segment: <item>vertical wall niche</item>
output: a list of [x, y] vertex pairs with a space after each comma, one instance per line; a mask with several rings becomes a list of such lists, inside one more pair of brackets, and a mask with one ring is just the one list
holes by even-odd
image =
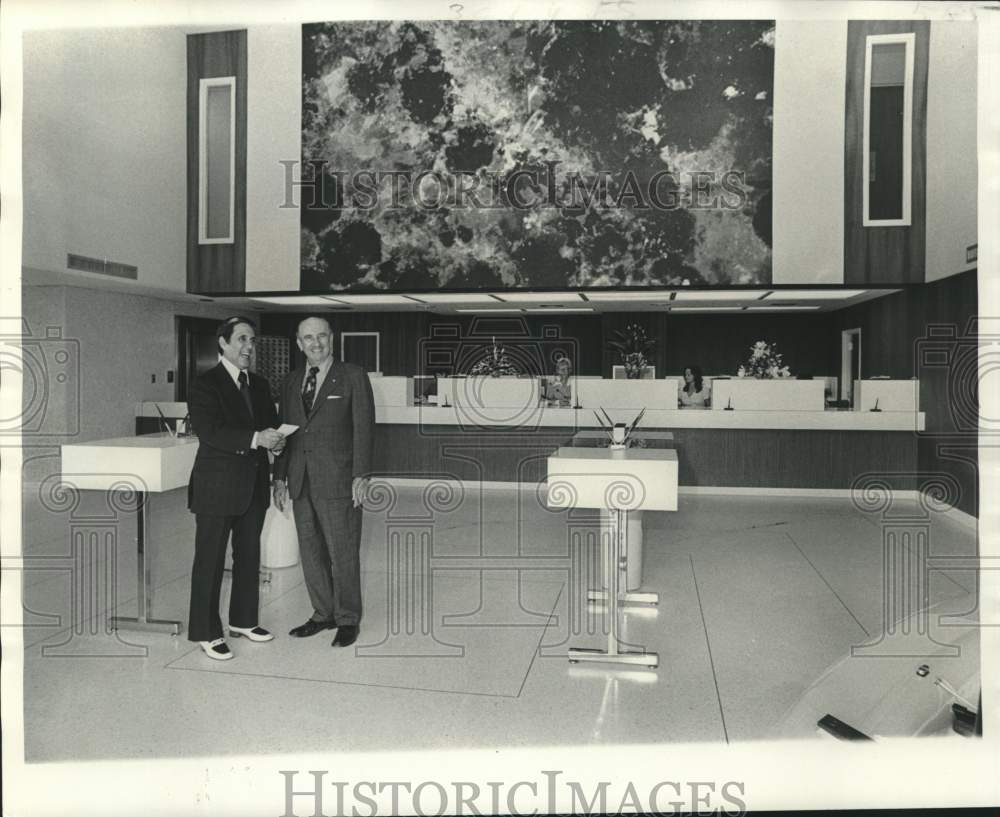
[[927, 80], [930, 24], [925, 21], [852, 21], [848, 22], [845, 126], [844, 283], [886, 284], [925, 281]]
[[187, 291], [202, 293], [245, 292], [246, 217], [247, 73], [247, 34], [242, 30], [189, 35], [187, 43]]

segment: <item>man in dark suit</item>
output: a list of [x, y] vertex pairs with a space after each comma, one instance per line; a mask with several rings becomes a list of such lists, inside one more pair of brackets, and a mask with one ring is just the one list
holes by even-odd
[[192, 571], [188, 639], [197, 642], [212, 659], [227, 660], [233, 657], [224, 639], [219, 607], [227, 543], [232, 533], [232, 583], [228, 622], [231, 636], [266, 642], [274, 637], [258, 623], [260, 536], [269, 500], [269, 471], [268, 450], [280, 452], [285, 442], [276, 429], [277, 417], [266, 380], [248, 372], [255, 353], [255, 326], [250, 320], [237, 316], [223, 322], [216, 331], [221, 359], [218, 365], [196, 379], [189, 389], [188, 405], [192, 426], [200, 441], [189, 484], [188, 507], [196, 516], [195, 556]]
[[323, 630], [338, 628], [331, 646], [344, 647], [354, 643], [358, 636], [362, 609], [359, 553], [362, 522], [362, 508], [371, 468], [374, 424], [374, 400], [368, 374], [358, 365], [335, 361], [332, 356], [332, 329], [325, 318], [308, 317], [299, 323], [296, 342], [305, 355], [307, 364], [286, 376], [281, 391], [281, 420], [300, 427], [288, 440], [287, 448], [275, 464], [274, 496], [276, 504], [283, 509], [286, 499], [291, 496], [305, 581], [313, 608], [311, 619], [290, 631], [293, 637], [307, 637]]

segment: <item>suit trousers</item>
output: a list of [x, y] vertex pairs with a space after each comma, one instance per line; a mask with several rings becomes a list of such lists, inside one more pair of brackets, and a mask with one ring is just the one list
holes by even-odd
[[220, 616], [220, 600], [228, 539], [231, 532], [233, 558], [228, 625], [249, 628], [259, 625], [259, 601], [260, 537], [268, 504], [261, 498], [263, 481], [258, 480], [250, 506], [244, 514], [237, 516], [224, 516], [196, 513], [195, 555], [192, 572], [188, 630], [188, 639], [192, 641], [210, 641], [223, 636], [223, 628]]
[[299, 498], [292, 501], [305, 583], [314, 611], [312, 617], [314, 621], [328, 622], [334, 620], [340, 625], [356, 625], [360, 623], [362, 610], [360, 566], [360, 546], [363, 512], [362, 507], [354, 507], [351, 497], [321, 497], [314, 494], [306, 473]]

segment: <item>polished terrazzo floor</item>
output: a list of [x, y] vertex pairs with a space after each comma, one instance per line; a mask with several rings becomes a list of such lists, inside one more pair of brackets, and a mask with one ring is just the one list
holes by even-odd
[[[26, 758], [28, 762], [322, 751], [334, 746], [367, 749], [747, 741], [773, 736], [813, 682], [854, 647], [874, 641], [883, 628], [882, 579], [884, 520], [841, 499], [682, 495], [678, 513], [646, 513], [644, 589], [661, 594], [657, 608], [630, 608], [624, 618], [623, 640], [660, 654], [658, 672], [567, 663], [568, 645], [598, 647], [604, 641], [603, 613], [586, 605], [584, 589], [595, 582], [593, 515], [548, 511], [534, 490], [434, 490], [407, 487], [385, 494], [365, 518], [363, 568], [365, 615], [357, 649], [332, 650], [329, 632], [302, 641], [286, 635], [311, 612], [299, 566], [271, 570], [263, 586], [261, 622], [279, 635], [271, 644], [230, 641], [235, 660], [213, 663], [183, 636], [103, 632], [109, 606], [129, 616], [135, 609], [134, 519], [108, 508], [101, 493], [84, 492], [76, 508], [58, 507], [27, 485], [24, 512], [24, 702]], [[185, 619], [194, 526], [181, 490], [153, 497], [149, 526], [155, 580], [154, 613], [159, 618]], [[975, 573], [960, 566], [929, 575], [931, 601], [937, 612], [966, 613]], [[937, 514], [927, 523], [932, 556], [975, 554], [975, 532]], [[118, 541], [110, 563], [101, 543]], [[105, 591], [113, 574], [116, 594]]]

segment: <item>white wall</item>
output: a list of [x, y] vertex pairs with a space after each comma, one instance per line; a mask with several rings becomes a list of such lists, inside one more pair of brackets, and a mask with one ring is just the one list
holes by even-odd
[[[69, 378], [62, 386], [54, 378], [58, 373], [52, 363], [47, 384], [50, 402], [46, 427], [54, 433], [26, 441], [38, 453], [45, 453], [43, 446], [48, 446], [135, 434], [135, 403], [143, 401], [174, 401], [175, 384], [167, 382], [166, 371], [177, 369], [176, 315], [224, 319], [234, 311], [225, 304], [179, 302], [112, 291], [79, 287], [41, 286], [22, 287], [22, 313], [32, 336], [44, 338], [48, 327], [56, 327], [61, 333], [60, 344], [70, 350]], [[25, 477], [34, 482], [59, 469], [58, 450], [50, 448], [43, 474], [36, 467]], [[43, 341], [52, 347], [56, 341]], [[150, 381], [155, 372], [156, 384]]]
[[23, 190], [24, 200], [23, 266], [52, 271], [65, 271], [67, 252], [136, 265], [139, 283], [184, 292], [186, 285], [186, 156], [185, 111], [186, 44], [184, 34], [177, 28], [35, 31], [24, 36]]
[[977, 243], [977, 32], [975, 22], [953, 22], [933, 21], [930, 26], [927, 128], [927, 203], [926, 280], [931, 281], [975, 267], [977, 262], [966, 262], [966, 246]]
[[[280, 208], [285, 200], [285, 171], [280, 161], [301, 160], [301, 25], [248, 26], [248, 119], [246, 288], [248, 292], [270, 290], [298, 290], [300, 277], [299, 208]], [[299, 203], [299, 194], [296, 188], [291, 201]], [[294, 177], [298, 178], [301, 172], [296, 164]]]
[[[186, 136], [185, 132], [186, 36], [180, 28], [32, 32], [24, 39], [24, 267], [63, 271], [67, 251], [138, 265], [140, 283], [183, 292], [185, 288]], [[779, 20], [776, 25], [773, 151], [773, 283], [839, 283], [843, 282], [844, 110], [847, 22]], [[301, 27], [297, 23], [248, 27], [248, 223], [246, 284], [249, 291], [297, 289], [299, 280], [299, 209], [282, 209], [286, 187], [281, 160], [300, 160]], [[933, 22], [931, 28], [928, 104], [928, 191], [927, 280], [965, 270], [965, 247], [976, 241], [975, 181], [976, 39], [974, 23]]]
[[844, 173], [847, 22], [778, 20], [776, 24], [775, 41], [773, 147], [773, 234], [772, 281], [776, 284], [838, 284], [844, 281]]

